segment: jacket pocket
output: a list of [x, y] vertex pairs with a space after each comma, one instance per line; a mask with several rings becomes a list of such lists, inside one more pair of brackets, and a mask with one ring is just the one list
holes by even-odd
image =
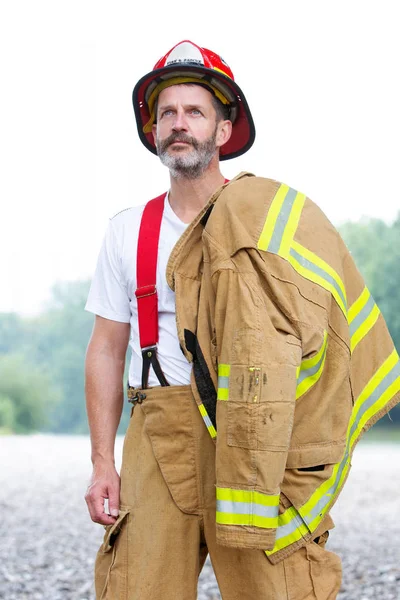
[[232, 365], [229, 378], [229, 393], [227, 405], [227, 446], [235, 446], [251, 450], [287, 451], [289, 447], [294, 415], [294, 397], [296, 381], [296, 369], [293, 365], [281, 364], [272, 364], [267, 367], [252, 366], [248, 367]]
[[[294, 455], [289, 455], [283, 480], [281, 490], [295, 508], [300, 511], [307, 505], [307, 510], [316, 520], [320, 511], [322, 516], [328, 513], [343, 484], [342, 475], [348, 470], [335, 469], [336, 465], [345, 459], [344, 448], [340, 444], [333, 447], [329, 445], [320, 447], [308, 448], [302, 454]], [[329, 480], [329, 483], [323, 495], [317, 491]]]
[[129, 532], [130, 509], [126, 507], [121, 507], [118, 519], [113, 525], [107, 526], [102, 545], [97, 555], [95, 566], [95, 578], [96, 598], [99, 600], [114, 600], [116, 597], [119, 600], [127, 600], [128, 596], [128, 588], [127, 584], [128, 570], [128, 554]]
[[335, 441], [316, 444], [304, 444], [300, 446], [290, 448], [288, 454], [286, 469], [297, 469], [304, 471], [307, 469], [318, 470], [317, 467], [326, 466], [338, 463], [342, 460], [346, 447], [346, 438]]
[[268, 402], [257, 404], [245, 404], [229, 402], [228, 407], [228, 416], [227, 439], [228, 446], [235, 446], [251, 450], [269, 450], [286, 451], [289, 446], [292, 418], [293, 420], [293, 406], [288, 402]]

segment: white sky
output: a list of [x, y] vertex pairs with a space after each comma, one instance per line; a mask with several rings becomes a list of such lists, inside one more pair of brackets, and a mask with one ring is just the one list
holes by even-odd
[[13, 310], [30, 315], [42, 309], [54, 281], [91, 277], [108, 218], [125, 207], [142, 203], [168, 189], [168, 173], [139, 141], [130, 98], [133, 86], [176, 43], [186, 38], [220, 53], [231, 67], [253, 113], [257, 134], [253, 148], [240, 158], [223, 163], [223, 173], [230, 178], [242, 170], [284, 181], [315, 200], [335, 224], [366, 215], [392, 221], [400, 209], [398, 185], [400, 124], [398, 1], [317, 0], [221, 2], [208, 0], [196, 3], [159, 1], [148, 2], [68, 0], [2, 2], [0, 10], [1, 91], [0, 132], [1, 171], [0, 184], [0, 312]]

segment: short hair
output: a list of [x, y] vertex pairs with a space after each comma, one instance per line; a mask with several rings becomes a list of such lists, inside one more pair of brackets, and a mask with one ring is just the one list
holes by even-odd
[[230, 117], [230, 105], [226, 104], [223, 104], [213, 93], [212, 95], [212, 103], [216, 112], [217, 122], [221, 121], [222, 120], [231, 120]]

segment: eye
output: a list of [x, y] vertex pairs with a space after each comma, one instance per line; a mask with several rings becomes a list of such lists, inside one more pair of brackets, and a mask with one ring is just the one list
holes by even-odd
[[192, 108], [191, 110], [190, 108], [190, 113], [194, 115], [200, 115], [202, 114], [200, 110], [196, 108]]
[[163, 118], [164, 116], [168, 116], [167, 117], [172, 115], [173, 114], [173, 110], [172, 109], [168, 109], [164, 111], [161, 114], [161, 118]]

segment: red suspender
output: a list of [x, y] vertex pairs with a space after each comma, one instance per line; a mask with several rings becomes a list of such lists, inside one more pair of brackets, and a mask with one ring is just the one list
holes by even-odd
[[137, 251], [137, 288], [135, 294], [137, 298], [138, 306], [138, 314], [140, 343], [141, 349], [156, 345], [158, 341], [158, 309], [156, 283], [156, 274], [158, 250], [158, 245], [166, 193], [146, 203], [143, 213], [139, 233]]
[[135, 292], [138, 306], [138, 317], [140, 344], [142, 351], [143, 362], [142, 381], [142, 388], [147, 388], [150, 363], [152, 365], [161, 385], [169, 385], [164, 376], [159, 365], [156, 350], [158, 339], [158, 299], [156, 285], [156, 275], [159, 237], [166, 193], [148, 202], [145, 207], [142, 216], [138, 239], [137, 254], [137, 288]]

